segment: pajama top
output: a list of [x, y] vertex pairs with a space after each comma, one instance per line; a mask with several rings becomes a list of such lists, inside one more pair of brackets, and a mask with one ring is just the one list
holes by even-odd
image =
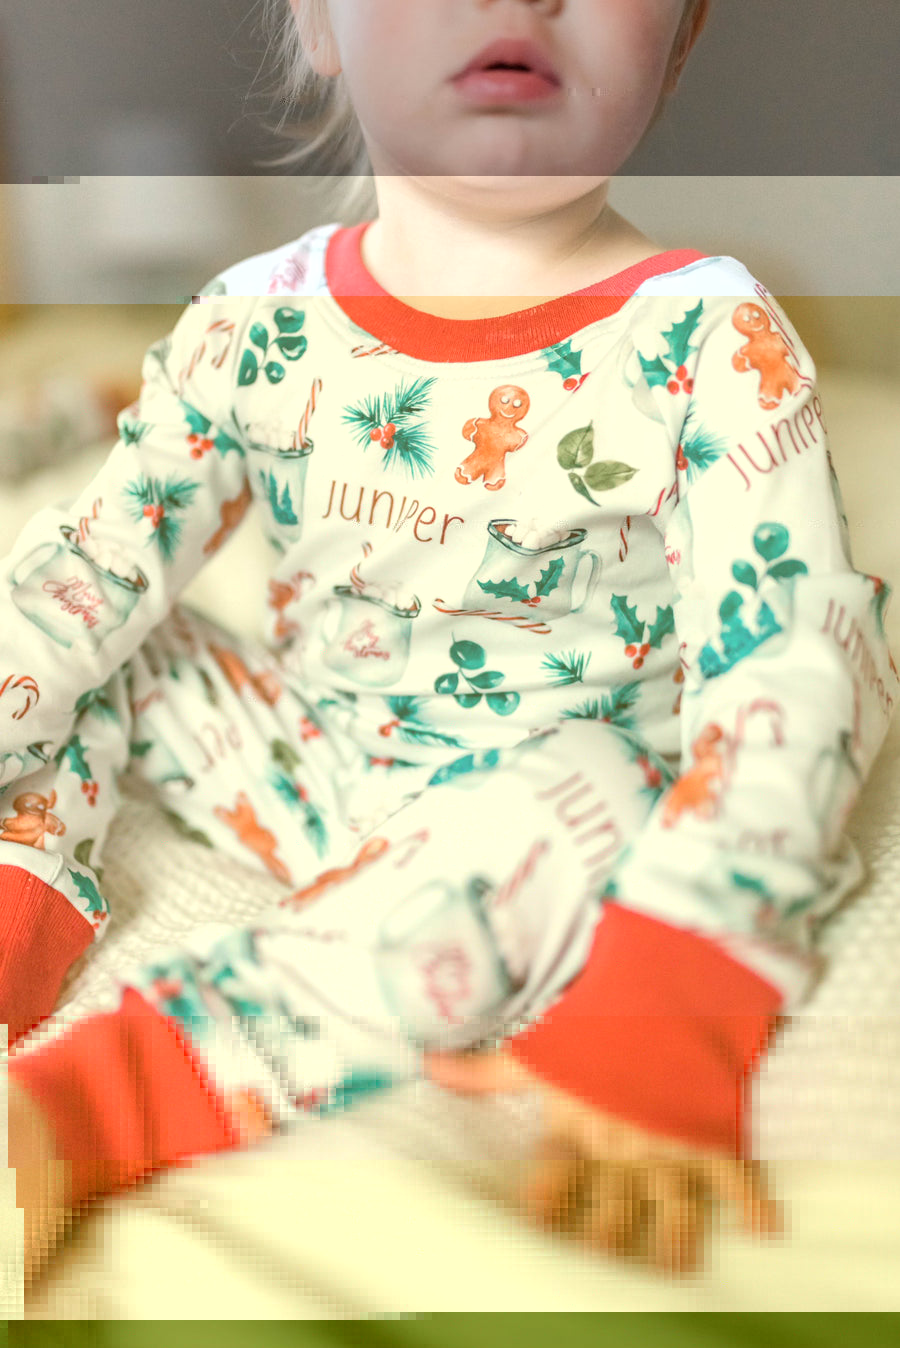
[[[843, 827], [884, 739], [900, 683], [883, 628], [891, 585], [855, 570], [812, 360], [782, 308], [736, 259], [667, 252], [586, 290], [497, 319], [447, 320], [419, 312], [386, 293], [366, 270], [359, 247], [364, 228], [329, 225], [223, 272], [188, 307], [171, 335], [148, 350], [140, 401], [119, 416], [120, 440], [102, 473], [69, 508], [47, 508], [26, 526], [16, 553], [67, 537], [106, 579], [98, 597], [79, 584], [58, 596], [72, 648], [43, 681], [43, 739], [61, 737], [73, 714], [67, 674], [75, 665], [99, 687], [134, 651], [252, 506], [261, 512], [274, 561], [260, 588], [268, 644], [329, 720], [371, 753], [401, 763], [447, 763], [492, 746], [512, 746], [564, 719], [600, 718], [632, 734], [651, 786], [676, 769], [639, 838], [625, 849], [603, 896], [604, 916], [586, 965], [545, 1019], [507, 1042], [512, 1053], [540, 1076], [602, 1109], [664, 1133], [686, 1091], [717, 1125], [696, 1141], [729, 1145], [739, 1124], [742, 1085], [777, 1010], [801, 1003], [818, 973], [815, 923], [861, 880], [861, 862]], [[82, 1111], [111, 1112], [124, 1080], [108, 1064], [141, 1053], [156, 1123], [129, 1122], [153, 1162], [235, 1143], [214, 1091], [191, 1067], [189, 1046], [129, 991], [118, 1011], [79, 1025], [69, 1040], [34, 1054], [78, 1077]], [[18, 891], [0, 910], [16, 959], [65, 969], [86, 944], [71, 909], [29, 937]], [[42, 633], [26, 622], [16, 628], [15, 660], [0, 637], [0, 681], [40, 658]], [[4, 720], [2, 751], [33, 767], [34, 721]], [[29, 1054], [10, 1064], [27, 1081]]]

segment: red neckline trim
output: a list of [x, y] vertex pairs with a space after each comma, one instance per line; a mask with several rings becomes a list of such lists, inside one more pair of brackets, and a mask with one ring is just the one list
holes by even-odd
[[349, 319], [391, 348], [418, 359], [442, 362], [467, 362], [515, 357], [538, 351], [561, 342], [589, 324], [617, 313], [646, 279], [678, 270], [707, 256], [692, 250], [668, 250], [583, 290], [511, 314], [493, 318], [450, 320], [415, 310], [385, 290], [369, 272], [362, 258], [362, 235], [374, 221], [366, 221], [354, 226], [337, 228], [329, 241], [325, 257], [326, 282], [331, 295]]

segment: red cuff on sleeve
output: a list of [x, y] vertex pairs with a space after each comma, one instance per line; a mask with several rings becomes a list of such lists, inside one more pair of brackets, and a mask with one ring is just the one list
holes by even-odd
[[74, 1025], [58, 1039], [9, 1060], [9, 1075], [38, 1101], [56, 1135], [57, 1156], [72, 1163], [70, 1206], [130, 1184], [150, 1173], [191, 1156], [239, 1146], [241, 1136], [230, 1123], [224, 1103], [193, 1056], [176, 1021], [159, 1013], [135, 989], [125, 988], [118, 1011], [96, 1015]]
[[2, 865], [0, 869], [0, 1022], [8, 1025], [9, 1047], [52, 1013], [66, 974], [95, 938], [92, 926], [63, 895], [30, 871], [14, 865]]
[[663, 1136], [697, 1145], [701, 1150], [743, 1155], [744, 1090], [747, 1078], [765, 1047], [783, 996], [775, 987], [719, 949], [712, 941], [612, 903], [605, 904], [586, 965], [542, 1019], [506, 1042], [506, 1047], [519, 1062], [548, 1081], [602, 1110]]

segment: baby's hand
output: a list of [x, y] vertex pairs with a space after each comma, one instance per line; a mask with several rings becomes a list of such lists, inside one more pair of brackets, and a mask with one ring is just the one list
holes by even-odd
[[569, 1234], [588, 1249], [639, 1259], [666, 1272], [686, 1273], [697, 1270], [713, 1201], [737, 1204], [744, 1229], [757, 1235], [781, 1233], [784, 1223], [779, 1205], [767, 1195], [759, 1165], [722, 1154], [700, 1155], [696, 1148], [652, 1133], [596, 1110], [573, 1095], [547, 1083], [502, 1049], [491, 1054], [425, 1054], [426, 1074], [443, 1086], [465, 1093], [535, 1089], [542, 1091], [546, 1125], [535, 1155], [527, 1162], [527, 1177], [517, 1196], [527, 1218], [543, 1229]]

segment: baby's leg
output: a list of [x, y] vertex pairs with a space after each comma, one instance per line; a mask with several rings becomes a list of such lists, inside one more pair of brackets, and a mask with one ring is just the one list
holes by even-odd
[[669, 774], [637, 741], [604, 723], [579, 721], [493, 757], [494, 766], [475, 772], [449, 764], [433, 773], [433, 783], [356, 845], [356, 855], [261, 913], [253, 923], [214, 938], [202, 930], [182, 948], [120, 978], [164, 1014], [179, 1019], [209, 1075], [226, 1096], [250, 1090], [278, 1123], [344, 1106], [355, 1094], [419, 1075], [422, 1048], [462, 1048], [512, 1034], [541, 1015], [584, 966], [600, 914], [599, 896], [622, 849], [642, 826]]
[[[189, 836], [268, 873], [286, 885], [302, 883], [349, 849], [356, 837], [334, 810], [335, 751], [312, 718], [315, 711], [283, 687], [273, 657], [263, 648], [235, 636], [178, 605], [104, 686], [84, 693], [58, 742], [33, 742], [25, 754], [0, 752], [0, 897], [10, 930], [0, 933], [0, 1021], [8, 1024], [11, 1044], [52, 1012], [65, 985], [77, 972], [94, 941], [102, 939], [112, 919], [102, 885], [104, 844], [121, 800], [119, 781], [125, 771], [150, 783], [171, 819]], [[12, 714], [29, 694], [24, 686], [15, 697], [9, 689], [3, 704]]]
[[54, 1010], [64, 981], [94, 941], [105, 935], [110, 911], [101, 889], [102, 871], [99, 862], [106, 835], [121, 800], [116, 777], [128, 760], [131, 719], [124, 668], [112, 676], [104, 687], [89, 690], [79, 699], [74, 719], [67, 723], [58, 742], [37, 737], [21, 752], [5, 752], [0, 741], [0, 792], [0, 911], [4, 923], [0, 948], [0, 1023], [8, 1027], [10, 1045]]

